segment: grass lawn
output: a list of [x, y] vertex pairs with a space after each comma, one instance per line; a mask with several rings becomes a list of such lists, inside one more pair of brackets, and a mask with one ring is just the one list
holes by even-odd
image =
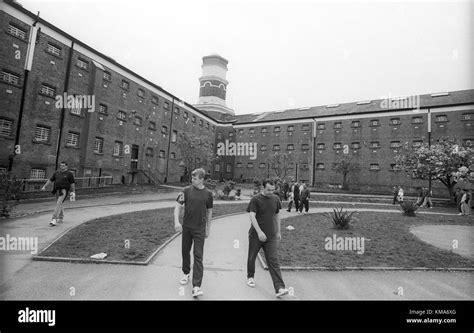
[[[174, 208], [163, 208], [103, 217], [86, 222], [71, 230], [40, 255], [45, 256], [89, 259], [91, 255], [102, 252], [108, 253], [105, 260], [136, 261], [144, 261], [161, 245], [175, 233], [173, 219]], [[244, 212], [247, 207], [248, 203], [227, 204], [214, 205], [213, 212], [214, 217], [240, 212]], [[128, 249], [125, 244], [129, 244]]]
[[[333, 223], [319, 213], [293, 216], [282, 220], [282, 240], [280, 246], [280, 262], [282, 266], [303, 267], [408, 267], [449, 268], [474, 267], [474, 261], [448, 251], [443, 250], [423, 242], [408, 231], [410, 227], [429, 224], [458, 225], [473, 225], [473, 217], [426, 215], [419, 215], [415, 217], [406, 217], [399, 213], [360, 212], [357, 215], [358, 219], [349, 230], [338, 230], [333, 228]], [[364, 237], [364, 253], [359, 255], [356, 251], [346, 250], [326, 250], [326, 237], [333, 238], [334, 233], [337, 237]], [[290, 231], [285, 228], [291, 224], [296, 230]]]

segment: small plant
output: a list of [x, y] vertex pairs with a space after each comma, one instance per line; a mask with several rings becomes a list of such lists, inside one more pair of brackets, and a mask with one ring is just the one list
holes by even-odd
[[350, 224], [351, 222], [356, 220], [355, 214], [357, 214], [357, 211], [351, 211], [353, 212], [346, 211], [345, 212], [343, 208], [335, 208], [334, 210], [333, 208], [333, 213], [323, 213], [323, 215], [331, 221], [332, 221], [336, 229], [346, 229], [350, 228]]
[[412, 216], [410, 217], [416, 216], [416, 212], [419, 207], [416, 203], [416, 202], [409, 201], [405, 201], [400, 203], [400, 207], [403, 214], [403, 215], [408, 216]]

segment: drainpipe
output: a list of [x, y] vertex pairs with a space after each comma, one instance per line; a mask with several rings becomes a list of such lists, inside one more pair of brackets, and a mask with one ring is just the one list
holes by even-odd
[[172, 131], [172, 125], [174, 114], [174, 104], [175, 100], [176, 99], [172, 98], [171, 112], [171, 116], [169, 128], [168, 145], [167, 154], [166, 169], [164, 183], [167, 183], [168, 177], [169, 160], [170, 156], [170, 150]]

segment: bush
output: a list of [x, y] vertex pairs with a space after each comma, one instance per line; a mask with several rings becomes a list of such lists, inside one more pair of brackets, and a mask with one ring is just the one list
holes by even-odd
[[346, 229], [350, 228], [350, 224], [351, 222], [356, 220], [355, 216], [353, 215], [357, 214], [357, 211], [351, 211], [353, 212], [346, 211], [345, 212], [343, 208], [335, 208], [334, 210], [333, 208], [333, 213], [323, 213], [323, 215], [329, 219], [334, 225], [336, 229]]
[[16, 205], [20, 199], [24, 198], [25, 196], [22, 192], [23, 181], [14, 174], [10, 172], [2, 172], [0, 175], [0, 196], [1, 200], [0, 215], [7, 218], [9, 217], [14, 205]]
[[401, 203], [400, 202], [400, 207], [403, 214], [403, 215], [408, 216], [416, 216], [416, 212], [419, 207], [415, 202], [409, 201], [405, 201]]
[[210, 190], [214, 190], [217, 186], [217, 182], [216, 180], [208, 179], [204, 181], [204, 183], [205, 187], [209, 189]]

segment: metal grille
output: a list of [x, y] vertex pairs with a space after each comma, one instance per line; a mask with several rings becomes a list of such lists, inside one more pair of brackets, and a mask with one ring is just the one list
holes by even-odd
[[61, 56], [61, 49], [55, 46], [48, 43], [48, 47], [47, 50], [48, 52], [53, 54], [57, 56]]
[[35, 140], [38, 141], [49, 141], [50, 132], [50, 128], [42, 126], [36, 126], [35, 131]]
[[103, 144], [104, 140], [105, 139], [96, 137], [94, 141], [94, 152], [99, 153], [103, 153]]
[[17, 85], [19, 84], [19, 76], [13, 74], [5, 71], [2, 71], [1, 73], [1, 77], [2, 81]]
[[46, 95], [51, 96], [53, 97], [55, 94], [55, 89], [51, 87], [44, 85], [42, 85], [41, 88], [41, 93]]
[[31, 169], [30, 175], [30, 179], [45, 179], [46, 171], [43, 169]]
[[14, 26], [10, 24], [8, 28], [8, 32], [13, 35], [22, 39], [26, 39], [26, 31], [25, 31]]
[[10, 136], [12, 132], [12, 121], [11, 121], [4, 119], [0, 119], [0, 135], [5, 136]]
[[78, 144], [79, 138], [79, 134], [75, 133], [69, 132], [67, 136], [67, 145], [72, 146], [77, 146]]

